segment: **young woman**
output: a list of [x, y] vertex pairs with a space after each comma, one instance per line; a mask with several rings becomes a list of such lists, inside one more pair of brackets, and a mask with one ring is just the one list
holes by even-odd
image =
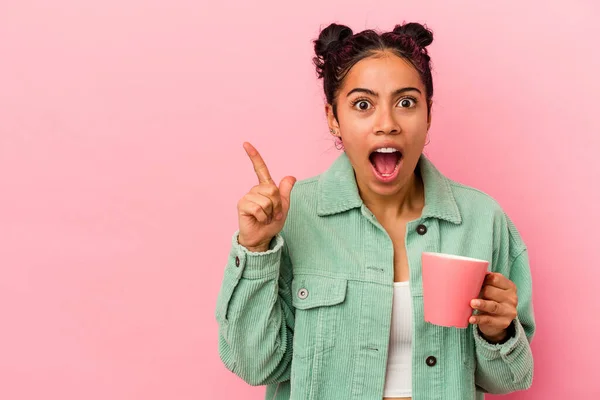
[[[258, 151], [248, 143], [243, 144], [260, 181], [238, 202], [239, 230], [234, 234], [215, 315], [219, 324], [219, 352], [225, 366], [251, 385], [267, 385], [266, 399], [342, 399], [347, 400], [416, 399], [483, 399], [483, 393], [506, 393], [530, 387], [533, 376], [533, 361], [530, 344], [535, 328], [531, 297], [531, 278], [526, 247], [512, 222], [493, 199], [481, 192], [445, 178], [423, 153], [432, 116], [433, 87], [427, 46], [434, 40], [431, 31], [418, 23], [408, 23], [382, 34], [369, 30], [354, 34], [347, 26], [332, 24], [322, 31], [315, 43], [317, 73], [323, 79], [329, 128], [344, 150], [325, 173], [296, 183], [293, 177], [285, 177], [277, 187]], [[420, 257], [423, 251], [447, 253], [489, 260], [490, 269], [479, 298], [472, 301], [474, 312], [468, 329], [446, 328], [424, 322]]]

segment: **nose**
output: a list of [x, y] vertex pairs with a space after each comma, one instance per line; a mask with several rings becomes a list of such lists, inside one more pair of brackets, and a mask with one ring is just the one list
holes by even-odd
[[386, 134], [398, 134], [401, 132], [401, 128], [393, 111], [393, 107], [381, 107], [376, 115], [376, 119], [374, 127], [374, 132], [379, 135]]

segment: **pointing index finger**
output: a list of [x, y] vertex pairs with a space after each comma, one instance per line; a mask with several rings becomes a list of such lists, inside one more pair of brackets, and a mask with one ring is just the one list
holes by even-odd
[[264, 161], [258, 151], [249, 142], [245, 142], [243, 146], [251, 161], [259, 181], [259, 183], [268, 183], [273, 182], [267, 167]]

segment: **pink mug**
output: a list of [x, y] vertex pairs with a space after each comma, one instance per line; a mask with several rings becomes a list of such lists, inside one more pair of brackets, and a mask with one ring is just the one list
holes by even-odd
[[472, 299], [478, 298], [487, 272], [488, 261], [473, 258], [441, 253], [423, 252], [422, 257], [422, 275], [424, 310], [424, 317], [426, 321], [436, 325], [448, 327], [466, 328], [470, 325], [468, 321], [473, 312], [470, 303]]

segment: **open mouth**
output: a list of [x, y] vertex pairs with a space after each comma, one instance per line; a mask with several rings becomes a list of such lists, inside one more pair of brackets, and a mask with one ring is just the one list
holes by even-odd
[[387, 147], [389, 148], [378, 148], [369, 155], [369, 159], [373, 167], [374, 172], [380, 179], [385, 181], [393, 179], [397, 175], [402, 158], [402, 153], [396, 149]]

